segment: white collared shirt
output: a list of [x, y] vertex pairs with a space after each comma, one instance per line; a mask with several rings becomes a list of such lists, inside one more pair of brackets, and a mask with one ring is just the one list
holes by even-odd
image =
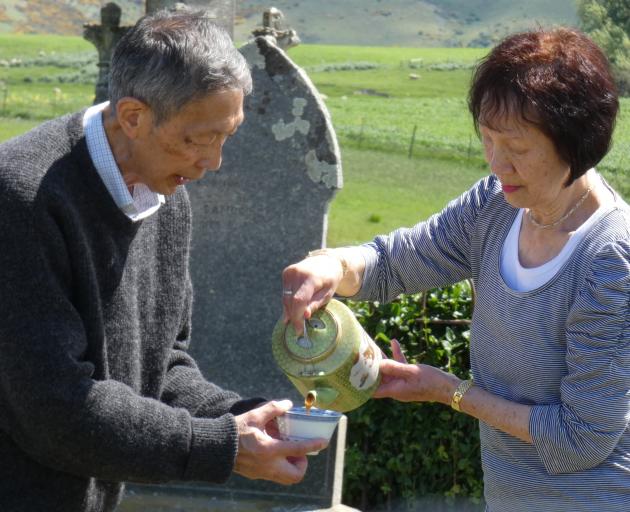
[[83, 117], [83, 127], [90, 156], [98, 173], [117, 206], [134, 222], [145, 218], [156, 212], [165, 201], [164, 196], [152, 191], [144, 184], [138, 184], [133, 186], [133, 196], [129, 191], [115, 160], [105, 133], [102, 117], [103, 110], [108, 106], [109, 102], [105, 102], [88, 108]]

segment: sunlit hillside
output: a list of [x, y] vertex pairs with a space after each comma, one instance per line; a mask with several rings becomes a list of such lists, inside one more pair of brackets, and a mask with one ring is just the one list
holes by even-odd
[[[575, 0], [490, 0], [277, 0], [273, 2], [266, 0], [236, 0], [235, 40], [245, 41], [255, 27], [261, 24], [263, 10], [272, 5], [283, 11], [288, 25], [295, 29], [305, 43], [315, 43], [380, 46], [429, 47], [460, 46], [488, 46], [507, 33], [540, 25], [565, 24], [573, 25], [577, 23]], [[81, 35], [83, 23], [99, 22], [99, 8], [108, 0], [3, 0], [0, 6], [0, 33], [49, 33], [71, 35]], [[145, 11], [143, 0], [116, 0], [123, 10], [123, 25], [132, 23]]]

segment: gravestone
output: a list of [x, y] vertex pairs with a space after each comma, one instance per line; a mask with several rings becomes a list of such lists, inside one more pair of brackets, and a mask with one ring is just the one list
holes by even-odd
[[262, 22], [262, 26], [255, 29], [252, 33], [255, 37], [263, 36], [265, 37], [270, 36], [277, 46], [286, 51], [290, 48], [299, 45], [301, 41], [295, 30], [285, 26], [283, 13], [278, 9], [274, 7], [270, 7], [263, 12]]
[[[195, 333], [195, 356], [216, 380], [249, 395], [281, 396], [293, 390], [271, 357], [271, 334], [275, 323], [281, 314], [281, 271], [287, 265], [304, 257], [308, 251], [325, 245], [328, 206], [342, 182], [339, 150], [326, 108], [307, 75], [269, 38], [260, 38], [240, 49], [252, 67], [254, 93], [245, 99], [245, 121], [235, 136], [224, 145], [223, 163], [219, 172], [207, 174], [204, 179], [187, 186], [193, 209], [192, 277], [196, 292], [193, 326]], [[207, 341], [212, 347], [216, 337], [224, 340], [220, 355], [201, 347]]]
[[[108, 100], [108, 77], [112, 50], [125, 33], [130, 27], [126, 26], [120, 26], [121, 8], [113, 2], [109, 2], [100, 9], [101, 24], [84, 24], [83, 37], [95, 45], [98, 53], [98, 65], [99, 72], [95, 90], [94, 105]], [[233, 32], [235, 13], [235, 0], [194, 0], [183, 2], [175, 2], [171, 0], [146, 0], [146, 13], [148, 14], [164, 8], [174, 8], [178, 5], [185, 5], [195, 9], [202, 9], [208, 11], [208, 15], [215, 19], [216, 23], [224, 28], [233, 38]]]
[[[266, 32], [240, 49], [252, 69], [254, 91], [245, 101], [245, 121], [237, 133], [224, 147], [221, 170], [187, 186], [193, 211], [193, 237], [191, 271], [195, 294], [191, 351], [207, 378], [244, 396], [263, 396], [271, 399], [291, 398], [297, 405], [303, 400], [272, 358], [271, 336], [275, 323], [282, 313], [281, 272], [285, 266], [302, 258], [308, 251], [325, 245], [329, 204], [342, 184], [340, 153], [328, 112], [319, 94], [305, 72], [293, 63], [278, 43], [273, 31]], [[346, 421], [344, 416], [328, 449], [309, 459], [309, 467], [305, 479], [299, 484], [288, 487], [265, 481], [252, 481], [235, 475], [224, 485], [130, 486], [120, 512], [181, 510], [194, 511], [236, 510], [258, 512], [303, 511], [319, 509], [352, 510], [341, 504]], [[282, 39], [284, 44], [294, 40], [288, 31]]]
[[[273, 37], [260, 37], [241, 49], [252, 69], [254, 92], [245, 101], [245, 121], [235, 137], [225, 145], [221, 171], [188, 186], [193, 212], [192, 278], [195, 289], [192, 353], [209, 378], [246, 396], [288, 397], [299, 403], [302, 399], [273, 360], [271, 349], [271, 332], [282, 312], [281, 273], [285, 266], [302, 258], [308, 251], [325, 245], [328, 206], [335, 193], [342, 185], [339, 149], [327, 111], [311, 81], [276, 45]], [[250, 491], [255, 489], [263, 496], [273, 496], [281, 492], [311, 505], [330, 506], [334, 486], [335, 450], [329, 449], [310, 459], [309, 471], [303, 483], [285, 489], [275, 484], [233, 478], [226, 487]]]
[[98, 53], [98, 62], [97, 64], [99, 71], [97, 82], [95, 88], [95, 97], [94, 104], [98, 104], [107, 100], [108, 96], [108, 79], [112, 50], [125, 33], [130, 27], [124, 26], [120, 26], [121, 13], [121, 9], [117, 4], [110, 2], [100, 9], [101, 24], [84, 24], [83, 37], [95, 45]]

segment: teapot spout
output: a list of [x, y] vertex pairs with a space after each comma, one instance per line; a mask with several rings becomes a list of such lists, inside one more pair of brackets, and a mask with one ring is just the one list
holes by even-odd
[[328, 409], [330, 405], [336, 400], [338, 396], [338, 392], [331, 388], [317, 388], [312, 390], [308, 391], [305, 397], [305, 403], [307, 407], [314, 406], [321, 409]]

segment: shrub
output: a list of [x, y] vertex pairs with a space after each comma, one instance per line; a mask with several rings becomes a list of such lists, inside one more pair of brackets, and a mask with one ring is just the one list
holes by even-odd
[[359, 71], [377, 69], [382, 66], [377, 63], [359, 61], [361, 62], [353, 62], [333, 63], [310, 66], [306, 66], [304, 69], [308, 72], [327, 72], [350, 71]]
[[437, 63], [427, 66], [427, 70], [444, 71], [452, 71], [462, 69], [466, 70], [470, 69], [474, 69], [474, 63], [446, 62]]
[[[413, 404], [384, 399], [370, 401], [359, 409], [349, 412], [344, 494], [344, 503], [365, 510], [389, 509], [391, 502], [402, 503], [411, 509], [419, 497], [438, 494], [448, 500], [466, 497], [477, 504], [481, 500], [482, 488], [478, 427], [476, 420], [440, 404], [429, 403]], [[389, 355], [389, 340], [394, 337], [400, 342], [409, 362], [430, 364], [464, 378], [469, 376], [469, 326], [474, 294], [468, 281], [415, 295], [404, 295], [388, 305], [372, 302], [347, 302], [365, 329]]]

